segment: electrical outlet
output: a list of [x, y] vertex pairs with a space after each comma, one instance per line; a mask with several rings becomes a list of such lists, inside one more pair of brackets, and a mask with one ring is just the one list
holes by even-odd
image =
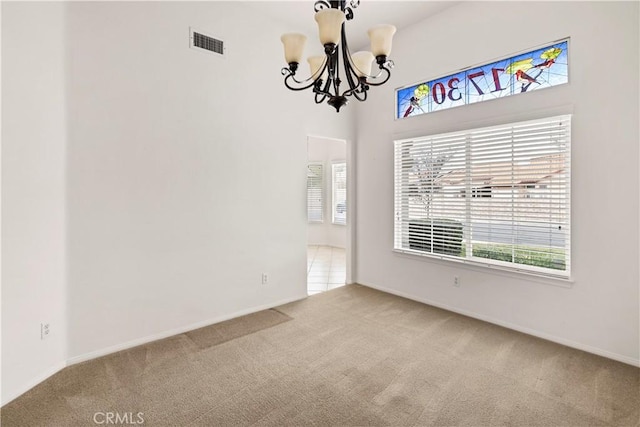
[[41, 325], [40, 331], [41, 333], [41, 340], [45, 340], [49, 336], [51, 331], [50, 325], [48, 322], [44, 323], [44, 321]]
[[455, 287], [459, 287], [460, 285], [460, 280], [458, 276], [454, 276], [454, 285]]
[[262, 284], [264, 285], [268, 284], [268, 277], [267, 273], [262, 273]]

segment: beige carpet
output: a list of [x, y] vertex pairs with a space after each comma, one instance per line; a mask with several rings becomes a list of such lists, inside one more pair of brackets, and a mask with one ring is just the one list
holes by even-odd
[[555, 426], [640, 425], [640, 369], [535, 338], [520, 333], [353, 284], [283, 306], [177, 336], [67, 368], [2, 409], [2, 426], [95, 426], [94, 414], [99, 413], [97, 421], [105, 421], [103, 413], [113, 412], [139, 423], [138, 411], [147, 426], [334, 425], [349, 426], [390, 425], [442, 426], [473, 425]]

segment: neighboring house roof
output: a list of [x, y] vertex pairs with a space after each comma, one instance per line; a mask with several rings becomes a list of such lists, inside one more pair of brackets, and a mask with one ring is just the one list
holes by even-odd
[[[554, 154], [531, 159], [528, 164], [514, 165], [508, 162], [497, 162], [481, 164], [474, 166], [471, 172], [471, 181], [473, 186], [510, 187], [514, 184], [519, 185], [534, 184], [550, 178], [563, 172], [565, 165], [564, 154]], [[464, 185], [466, 178], [466, 172], [463, 168], [449, 171], [442, 176], [436, 179], [442, 185]]]

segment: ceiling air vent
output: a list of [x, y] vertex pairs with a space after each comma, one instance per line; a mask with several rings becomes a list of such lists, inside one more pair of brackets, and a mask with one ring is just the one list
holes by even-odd
[[218, 38], [199, 30], [190, 27], [190, 47], [194, 49], [224, 57], [225, 51], [225, 45], [224, 41]]

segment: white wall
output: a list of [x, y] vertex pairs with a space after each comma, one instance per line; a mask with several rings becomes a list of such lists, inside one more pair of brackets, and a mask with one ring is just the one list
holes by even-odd
[[[65, 88], [65, 8], [63, 4], [2, 2], [2, 189], [2, 332], [1, 399], [4, 404], [62, 367], [66, 356], [66, 317], [64, 312], [66, 295], [65, 202], [65, 151], [66, 129]], [[50, 322], [51, 332], [46, 340], [40, 339], [40, 322]]]
[[346, 162], [347, 156], [347, 152], [346, 141], [313, 136], [309, 136], [308, 141], [308, 158], [309, 162], [321, 162], [324, 166], [324, 202], [323, 217], [324, 221], [321, 223], [309, 223], [308, 228], [308, 244], [330, 246], [341, 248], [346, 248], [347, 240], [347, 232], [346, 225], [341, 225], [333, 224], [332, 219], [332, 173], [331, 166], [333, 162]]
[[[639, 363], [638, 231], [639, 61], [638, 3], [590, 2], [469, 2], [449, 9], [421, 23], [399, 31], [394, 41], [392, 56], [396, 63], [391, 84], [378, 88], [367, 103], [358, 106], [357, 129], [357, 280], [361, 283], [418, 299], [631, 363]], [[570, 288], [534, 281], [520, 275], [495, 273], [479, 268], [465, 268], [453, 263], [393, 254], [393, 140], [402, 138], [547, 116], [572, 111], [572, 266], [574, 282]], [[562, 38], [570, 36], [570, 84], [564, 86], [493, 101], [461, 107], [394, 122], [394, 87], [442, 76], [471, 65], [483, 63]], [[461, 277], [461, 288], [452, 287], [454, 274]], [[604, 57], [611, 66], [601, 66]]]
[[[307, 134], [320, 134], [335, 138], [352, 138], [354, 114], [349, 108], [339, 114], [326, 105], [315, 105], [310, 92], [291, 92], [284, 87], [280, 70], [284, 65], [280, 34], [291, 29], [265, 20], [244, 4], [228, 2], [152, 2], [129, 3], [90, 2], [69, 4], [69, 82], [70, 128], [68, 169], [69, 177], [69, 353], [73, 362], [138, 342], [306, 296], [306, 194]], [[228, 43], [225, 60], [187, 48], [189, 26], [213, 33]], [[261, 272], [269, 273], [270, 284], [261, 286]]]
[[[284, 63], [280, 35], [291, 28], [264, 19], [245, 4], [229, 2], [53, 3], [2, 3], [2, 229], [2, 405], [65, 365], [164, 336], [306, 296], [306, 194], [307, 134], [322, 134], [333, 138], [354, 139], [353, 108], [337, 114], [328, 105], [314, 105], [311, 93], [288, 91], [279, 72]], [[224, 60], [187, 48], [190, 25], [224, 39], [228, 50]], [[45, 342], [39, 340], [39, 321], [50, 321], [54, 332]], [[260, 285], [262, 271], [269, 274], [269, 285]]]

